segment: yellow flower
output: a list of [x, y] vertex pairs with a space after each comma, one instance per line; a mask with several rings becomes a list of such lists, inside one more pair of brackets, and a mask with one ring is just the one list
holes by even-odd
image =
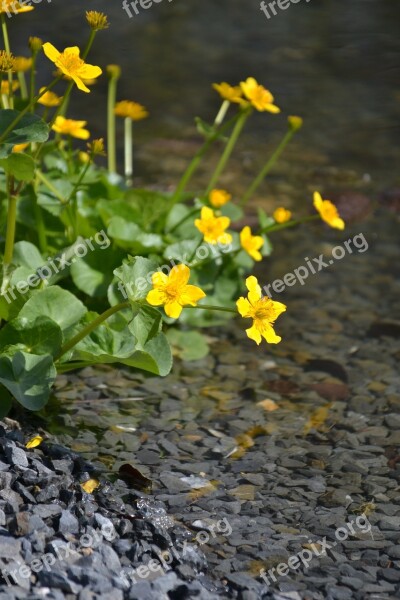
[[0, 72], [3, 73], [7, 73], [10, 71], [15, 71], [15, 62], [16, 60], [12, 53], [9, 53], [4, 50], [0, 50]]
[[31, 68], [32, 64], [32, 58], [22, 57], [24, 56], [18, 56], [20, 57], [15, 57], [15, 62], [14, 67], [16, 72], [25, 72], [29, 70]]
[[87, 152], [81, 151], [78, 154], [78, 160], [84, 164], [88, 163], [91, 159], [90, 155]]
[[279, 113], [280, 109], [272, 103], [275, 101], [273, 95], [253, 78], [249, 77], [245, 82], [241, 82], [241, 88], [245, 96], [258, 111], [267, 111], [273, 113]]
[[319, 192], [314, 192], [313, 201], [314, 206], [324, 221], [333, 228], [336, 228], [342, 230], [345, 228], [345, 223], [340, 217], [336, 207], [331, 201], [327, 200], [323, 200]]
[[83, 128], [87, 125], [87, 121], [80, 121], [69, 119], [67, 119], [62, 116], [57, 116], [55, 122], [51, 128], [56, 132], [65, 135], [69, 135], [76, 138], [85, 140], [90, 137], [90, 132]]
[[25, 447], [28, 449], [34, 448], [40, 445], [44, 439], [42, 436], [38, 435], [29, 440], [26, 444]]
[[243, 249], [256, 261], [262, 261], [262, 256], [259, 250], [264, 243], [264, 239], [260, 236], [253, 236], [251, 230], [250, 226], [245, 226], [240, 233], [240, 242]]
[[34, 7], [29, 5], [24, 5], [24, 3], [17, 0], [0, 0], [0, 13], [6, 13], [9, 15], [13, 13], [16, 14], [30, 11], [34, 9]]
[[288, 122], [289, 126], [292, 131], [296, 131], [300, 129], [301, 128], [303, 124], [303, 120], [301, 117], [297, 116], [289, 116], [288, 118]]
[[90, 143], [87, 144], [88, 150], [92, 156], [98, 156], [96, 155], [106, 156], [106, 154], [104, 144], [104, 139], [102, 138], [98, 138], [100, 139], [95, 139]]
[[30, 36], [28, 42], [29, 47], [33, 53], [37, 53], [38, 52], [42, 49], [43, 45], [43, 41], [40, 37]]
[[131, 101], [127, 100], [123, 100], [116, 103], [114, 110], [116, 116], [125, 118], [129, 118], [135, 121], [141, 120], [149, 116], [149, 114], [145, 107], [138, 103]]
[[211, 244], [216, 244], [217, 242], [221, 244], [229, 244], [232, 240], [232, 236], [224, 231], [230, 226], [230, 219], [225, 216], [215, 217], [213, 210], [208, 207], [203, 207], [201, 211], [201, 219], [196, 219], [194, 223], [197, 228], [204, 236], [204, 241]]
[[273, 217], [276, 222], [277, 223], [281, 224], [286, 222], [290, 220], [292, 216], [292, 212], [283, 207], [279, 207], [274, 211], [273, 216]]
[[[8, 81], [2, 81], [1, 84], [1, 94], [8, 95], [10, 94], [10, 90], [9, 83]], [[12, 89], [13, 93], [15, 91], [19, 88], [19, 84], [17, 81], [13, 81], [12, 84]]]
[[83, 79], [95, 79], [101, 75], [102, 71], [100, 67], [87, 64], [85, 62], [79, 55], [80, 51], [77, 46], [65, 48], [61, 54], [51, 43], [47, 42], [43, 46], [44, 53], [61, 71], [61, 72], [72, 79], [80, 90], [89, 93], [90, 91], [84, 83]]
[[153, 288], [147, 295], [146, 299], [149, 304], [153, 306], [157, 306], [164, 305], [164, 309], [167, 316], [175, 319], [179, 317], [185, 305], [196, 306], [197, 302], [207, 295], [199, 287], [192, 285], [187, 285], [190, 275], [190, 270], [186, 265], [180, 264], [173, 267], [168, 277], [164, 272], [157, 272], [152, 275]]
[[[46, 107], [54, 107], [59, 106], [62, 100], [62, 97], [58, 96], [57, 94], [51, 91], [47, 91], [39, 98], [38, 103], [41, 104]], [[43, 88], [40, 88], [39, 93], [41, 93], [45, 88], [41, 87]]]
[[13, 146], [12, 152], [16, 153], [23, 152], [29, 145], [29, 143], [22, 143]]
[[89, 25], [93, 31], [98, 31], [106, 29], [109, 27], [108, 18], [104, 13], [96, 11], [86, 11], [86, 19]]
[[268, 296], [262, 297], [261, 289], [255, 276], [251, 276], [246, 279], [246, 286], [249, 292], [247, 298], [240, 297], [236, 303], [239, 314], [244, 318], [253, 318], [253, 326], [246, 330], [247, 336], [258, 344], [260, 344], [263, 337], [269, 343], [280, 343], [281, 337], [277, 336], [273, 328], [273, 324], [279, 315], [287, 309], [285, 304], [271, 300]]
[[230, 201], [232, 196], [227, 191], [220, 189], [214, 189], [210, 192], [209, 196], [209, 200], [212, 206], [216, 207], [214, 208], [219, 208], [223, 206]]
[[222, 99], [227, 100], [233, 103], [243, 103], [243, 95], [242, 90], [240, 86], [232, 86], [225, 82], [221, 82], [220, 84], [215, 83], [211, 86], [218, 92]]

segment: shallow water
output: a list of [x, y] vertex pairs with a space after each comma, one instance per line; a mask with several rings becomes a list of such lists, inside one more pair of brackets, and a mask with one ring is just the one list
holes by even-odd
[[[197, 114], [210, 121], [215, 115], [219, 104], [216, 93], [211, 90], [211, 82], [224, 80], [234, 83], [250, 75], [254, 76], [271, 89], [285, 114], [301, 114], [305, 119], [305, 126], [295, 145], [299, 155], [308, 157], [308, 165], [328, 164], [380, 186], [394, 183], [399, 164], [400, 70], [399, 64], [400, 44], [399, 30], [400, 5], [392, 0], [353, 0], [344, 4], [331, 0], [313, 0], [292, 5], [269, 20], [261, 13], [258, 0], [191, 0], [165, 0], [129, 19], [120, 1], [96, 0], [89, 8], [103, 10], [110, 16], [111, 28], [99, 34], [91, 54], [91, 61], [104, 67], [107, 63], [118, 63], [124, 68], [119, 90], [119, 98], [131, 98], [146, 105], [151, 113], [151, 119], [136, 126], [135, 130], [139, 146], [156, 138], [188, 139], [194, 136], [193, 117]], [[11, 42], [23, 54], [27, 35], [38, 35], [61, 47], [85, 43], [87, 29], [82, 17], [84, 9], [80, 0], [70, 0], [67, 8], [61, 0], [42, 1], [33, 12], [10, 19]], [[104, 134], [106, 82], [104, 77], [96, 86], [92, 95], [78, 94], [73, 103], [73, 116], [87, 119], [95, 135]], [[263, 150], [265, 144], [277, 140], [284, 127], [284, 118], [259, 115], [252, 120], [243, 148], [248, 152]], [[151, 144], [144, 158], [140, 155], [140, 173], [160, 174], [156, 163], [162, 159]], [[174, 172], [164, 183], [172, 184], [177, 180]]]

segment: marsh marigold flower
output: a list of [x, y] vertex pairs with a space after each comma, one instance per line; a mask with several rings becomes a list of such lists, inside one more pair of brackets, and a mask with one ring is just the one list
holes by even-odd
[[225, 216], [216, 217], [213, 210], [208, 207], [202, 207], [200, 219], [196, 219], [194, 223], [197, 228], [204, 236], [204, 241], [211, 244], [221, 243], [222, 244], [230, 244], [232, 241], [232, 236], [224, 231], [230, 226], [230, 219]]
[[90, 132], [83, 128], [87, 125], [87, 121], [80, 121], [69, 119], [67, 119], [62, 116], [57, 116], [55, 122], [51, 128], [56, 132], [65, 135], [69, 135], [72, 137], [85, 140], [90, 137]]
[[[47, 91], [38, 99], [38, 103], [44, 106], [49, 108], [58, 106], [61, 104], [62, 98], [55, 93], [51, 91]], [[40, 88], [39, 93], [41, 93], [45, 88], [44, 87]]]
[[86, 19], [89, 25], [93, 31], [98, 31], [106, 29], [109, 27], [108, 18], [104, 13], [96, 11], [86, 11]]
[[273, 216], [274, 219], [276, 223], [281, 224], [286, 222], [290, 220], [292, 216], [292, 212], [289, 210], [283, 207], [279, 207], [274, 211]]
[[331, 201], [327, 200], [323, 200], [319, 192], [314, 192], [313, 201], [314, 206], [318, 212], [323, 221], [324, 221], [330, 226], [337, 229], [342, 230], [345, 228], [345, 223], [340, 217], [336, 207]]
[[251, 230], [250, 226], [245, 226], [240, 233], [240, 243], [242, 248], [256, 261], [262, 261], [262, 256], [259, 250], [264, 243], [264, 239], [260, 236], [253, 236]]
[[83, 80], [88, 79], [95, 79], [101, 75], [102, 71], [100, 67], [87, 64], [85, 62], [80, 56], [80, 51], [77, 46], [65, 48], [61, 54], [51, 43], [47, 42], [43, 46], [44, 53], [56, 66], [62, 73], [72, 79], [80, 90], [89, 93], [90, 91], [85, 85]]
[[34, 6], [28, 5], [24, 3], [17, 0], [0, 0], [0, 13], [7, 13], [8, 15], [21, 13], [28, 12], [34, 9]]
[[197, 302], [207, 295], [199, 287], [187, 284], [190, 276], [190, 269], [186, 265], [180, 264], [173, 267], [168, 276], [162, 272], [157, 272], [152, 275], [152, 280], [153, 288], [147, 295], [146, 299], [149, 304], [153, 306], [164, 306], [165, 313], [170, 317], [175, 319], [179, 317], [185, 305], [196, 306]]
[[4, 50], [0, 50], [0, 72], [3, 73], [7, 73], [10, 71], [15, 71], [15, 57], [11, 54], [13, 53], [9, 53]]
[[43, 45], [43, 41], [40, 37], [30, 36], [28, 42], [29, 47], [33, 53], [37, 53], [38, 52], [42, 49]]
[[243, 103], [243, 95], [242, 90], [240, 86], [232, 86], [224, 81], [219, 84], [215, 83], [212, 86], [219, 94], [223, 100], [227, 100], [232, 103]]
[[267, 296], [262, 297], [262, 293], [256, 277], [251, 276], [246, 279], [246, 286], [248, 290], [248, 298], [240, 297], [236, 303], [239, 314], [244, 318], [249, 318], [253, 319], [253, 324], [246, 332], [247, 336], [258, 344], [260, 344], [263, 338], [269, 343], [280, 343], [281, 337], [276, 334], [273, 328], [273, 324], [280, 314], [286, 310], [286, 305], [272, 300]]
[[127, 100], [123, 100], [116, 103], [114, 110], [116, 116], [133, 119], [131, 120], [135, 121], [142, 120], [149, 116], [149, 114], [145, 107], [138, 103], [131, 101]]
[[223, 206], [231, 200], [232, 196], [227, 191], [220, 189], [214, 189], [210, 192], [209, 196], [209, 200], [212, 206], [216, 207], [214, 208], [219, 208]]
[[31, 68], [32, 64], [32, 58], [28, 57], [18, 56], [19, 57], [15, 57], [15, 62], [14, 67], [16, 72], [25, 72], [29, 70]]
[[253, 107], [262, 112], [267, 111], [273, 113], [279, 113], [280, 109], [272, 103], [275, 101], [273, 95], [253, 78], [249, 77], [245, 82], [241, 82], [241, 88], [246, 99], [251, 103]]

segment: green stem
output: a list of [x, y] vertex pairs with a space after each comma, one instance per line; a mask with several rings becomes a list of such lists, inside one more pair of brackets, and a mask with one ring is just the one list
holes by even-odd
[[187, 305], [189, 306], [185, 306], [185, 308], [193, 308], [205, 310], [213, 310], [223, 312], [228, 312], [238, 315], [237, 310], [230, 308], [211, 305], [199, 305], [193, 306]]
[[210, 191], [214, 188], [218, 181], [229, 159], [246, 122], [252, 112], [252, 109], [246, 109], [241, 112], [223, 153], [207, 187], [205, 195], [208, 195]]
[[91, 30], [90, 36], [86, 46], [81, 56], [82, 59], [85, 60], [93, 44], [97, 31]]
[[61, 356], [70, 350], [75, 346], [101, 324], [111, 316], [117, 312], [126, 308], [130, 308], [130, 302], [126, 301], [118, 304], [108, 309], [92, 321], [87, 325], [77, 334], [66, 343], [62, 346], [58, 354], [55, 358], [55, 360], [59, 360]]
[[[9, 54], [11, 54], [9, 39], [6, 21], [4, 12], [2, 12], [0, 16], [1, 18], [1, 24], [5, 50]], [[11, 69], [8, 72], [9, 94], [10, 102], [10, 108], [13, 108], [13, 101], [12, 80], [13, 78]]]
[[30, 86], [30, 92], [29, 97], [31, 105], [31, 112], [34, 112], [35, 108], [35, 103], [33, 102], [35, 97], [36, 77], [36, 71], [37, 53], [36, 51], [32, 51], [32, 63], [31, 67]]
[[215, 131], [203, 144], [199, 149], [185, 171], [171, 199], [171, 208], [179, 201], [188, 183], [194, 174], [208, 149], [216, 140], [222, 132], [229, 128], [233, 123], [239, 119], [241, 113], [239, 113], [222, 127], [219, 131]]
[[288, 221], [280, 224], [275, 224], [261, 229], [259, 233], [268, 233], [284, 229], [291, 227], [310, 221], [315, 220], [320, 218], [319, 214], [308, 216], [295, 220]]
[[26, 99], [28, 98], [28, 94], [26, 82], [24, 73], [21, 71], [19, 72], [18, 73], [18, 80], [20, 85], [21, 93], [21, 97], [22, 99]]
[[131, 118], [127, 117], [124, 121], [124, 142], [125, 176], [127, 185], [131, 185], [132, 181], [133, 169], [133, 160], [132, 147], [133, 143], [132, 130], [132, 126], [133, 122]]
[[108, 165], [108, 169], [110, 173], [117, 173], [116, 158], [116, 139], [115, 126], [116, 118], [114, 110], [115, 109], [117, 85], [118, 77], [111, 75], [109, 81], [108, 88], [107, 111], [107, 143]]
[[45, 254], [47, 251], [47, 241], [46, 230], [41, 209], [37, 202], [37, 197], [35, 200], [35, 205], [34, 209], [35, 213], [35, 218], [39, 242], [39, 246], [41, 253]]
[[8, 288], [8, 273], [9, 267], [12, 262], [16, 227], [17, 203], [17, 196], [13, 193], [14, 177], [7, 175], [7, 189], [8, 203], [7, 218], [6, 233], [5, 246], [3, 260], [3, 278], [1, 292], [2, 293]]
[[276, 149], [272, 155], [256, 177], [250, 185], [243, 196], [239, 204], [242, 208], [245, 206], [250, 198], [258, 188], [265, 178], [293, 136], [295, 132], [293, 129], [289, 129], [286, 133]]
[[229, 108], [230, 104], [229, 100], [224, 100], [216, 117], [214, 123], [214, 127], [217, 127], [222, 124], [223, 121]]
[[36, 177], [47, 187], [62, 204], [64, 203], [64, 198], [53, 184], [47, 178], [40, 170], [36, 170]]
[[0, 137], [0, 144], [6, 139], [8, 135], [15, 127], [25, 115], [31, 108], [32, 104], [35, 105], [38, 99], [48, 91], [53, 88], [55, 84], [59, 81], [60, 78], [57, 78], [39, 93], [18, 115], [14, 120], [4, 131]]
[[91, 162], [90, 161], [85, 164], [85, 165], [82, 170], [77, 181], [74, 186], [70, 194], [62, 203], [64, 204], [68, 204], [78, 190], [90, 166]]

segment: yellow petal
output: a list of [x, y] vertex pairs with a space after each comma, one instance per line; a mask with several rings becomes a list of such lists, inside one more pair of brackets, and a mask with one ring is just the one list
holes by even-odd
[[186, 285], [180, 299], [181, 299], [182, 304], [189, 304], [194, 306], [200, 299], [206, 296], [205, 292], [197, 286], [191, 285]]
[[260, 344], [262, 339], [260, 331], [258, 330], [254, 324], [251, 328], [245, 330], [248, 337], [254, 341], [259, 345]]
[[266, 108], [267, 111], [272, 113], [276, 114], [281, 112], [280, 108], [275, 105], [271, 104], [269, 104]]
[[236, 304], [239, 314], [243, 317], [248, 317], [249, 315], [249, 311], [251, 310], [251, 306], [248, 300], [249, 299], [243, 298], [245, 297], [241, 297], [237, 300]]
[[34, 448], [40, 445], [42, 442], [44, 438], [39, 435], [32, 438], [26, 443], [25, 447], [29, 449], [32, 448]]
[[313, 198], [313, 202], [314, 206], [318, 211], [321, 209], [323, 202], [323, 200], [319, 192], [314, 192]]
[[80, 57], [79, 56], [80, 54], [80, 50], [78, 46], [72, 46], [74, 47], [69, 47], [65, 48], [63, 53], [68, 54], [69, 54]]
[[73, 79], [77, 86], [79, 90], [83, 91], [87, 93], [90, 93], [90, 91], [80, 78], [75, 75], [72, 74], [67, 71], [66, 71], [61, 67], [60, 67], [63, 72], [68, 75]]
[[152, 274], [152, 282], [154, 287], [160, 287], [166, 285], [168, 282], [168, 276], [164, 273], [160, 271], [158, 271]]
[[60, 55], [60, 53], [51, 43], [47, 42], [43, 44], [43, 50], [45, 54], [52, 62], [56, 62]]
[[79, 69], [79, 76], [84, 79], [86, 80], [95, 79], [101, 75], [102, 74], [102, 70], [100, 67], [87, 64], [86, 64]]
[[171, 318], [178, 319], [182, 311], [182, 307], [178, 302], [174, 301], [173, 301], [166, 304], [165, 303], [164, 309], [166, 314]]
[[269, 343], [275, 344], [280, 342], [281, 341], [281, 337], [277, 335], [276, 334], [273, 328], [270, 324], [263, 322], [262, 330], [261, 333], [265, 340]]
[[201, 219], [203, 220], [207, 220], [213, 218], [214, 218], [214, 212], [211, 208], [204, 206], [201, 210]]
[[149, 291], [146, 297], [146, 300], [150, 305], [155, 306], [159, 306], [165, 303], [165, 294], [157, 289], [152, 289], [154, 290]]
[[189, 267], [183, 264], [180, 264], [173, 267], [170, 273], [168, 283], [172, 283], [178, 286], [185, 286], [189, 279], [190, 275], [190, 271]]
[[82, 489], [87, 493], [91, 494], [96, 489], [99, 487], [100, 483], [98, 480], [94, 479], [90, 479], [85, 482], [81, 484]]
[[275, 320], [281, 313], [285, 312], [287, 307], [282, 303], [275, 301], [271, 301], [272, 306], [271, 306], [273, 313], [273, 319]]
[[258, 250], [254, 249], [248, 251], [249, 254], [253, 259], [254, 260], [258, 262], [262, 260], [262, 255]]
[[252, 295], [257, 296], [257, 299], [260, 299], [262, 295], [261, 288], [258, 283], [257, 277], [253, 276], [249, 276], [246, 280], [246, 286], [249, 291]]

